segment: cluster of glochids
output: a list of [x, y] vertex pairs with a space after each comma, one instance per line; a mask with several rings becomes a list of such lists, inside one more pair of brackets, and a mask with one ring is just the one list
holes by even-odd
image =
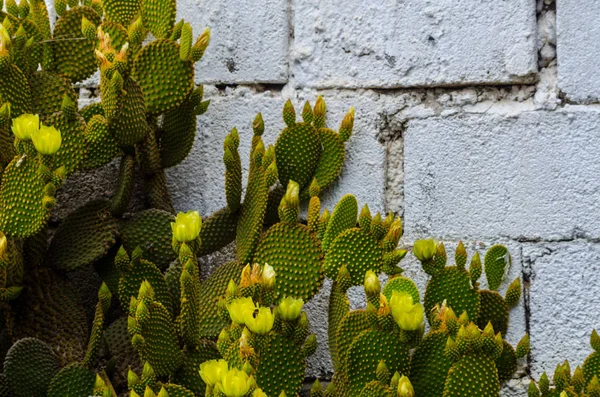
[[591, 335], [590, 342], [593, 352], [587, 357], [582, 366], [577, 366], [575, 370], [571, 374], [571, 368], [568, 361], [557, 365], [552, 378], [552, 383], [545, 371], [541, 376], [537, 384], [533, 381], [529, 384], [528, 397], [600, 397], [600, 336], [594, 329]]

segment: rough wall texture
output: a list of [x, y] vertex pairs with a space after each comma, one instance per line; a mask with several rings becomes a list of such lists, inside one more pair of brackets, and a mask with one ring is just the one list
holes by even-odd
[[[521, 375], [541, 373], [566, 358], [578, 365], [589, 352], [588, 337], [594, 327], [600, 328], [600, 273], [600, 109], [597, 105], [600, 92], [597, 62], [600, 39], [598, 16], [600, 0], [544, 0], [478, 1], [368, 0], [256, 0], [180, 0], [180, 16], [191, 21], [197, 34], [208, 24], [213, 28], [213, 41], [198, 69], [197, 83], [204, 83], [212, 101], [209, 111], [199, 119], [197, 142], [188, 160], [167, 174], [178, 209], [208, 213], [223, 206], [222, 139], [236, 125], [242, 138], [242, 154], [247, 155], [251, 122], [257, 111], [263, 113], [267, 127], [264, 139], [271, 144], [283, 124], [279, 111], [288, 97], [298, 105], [321, 94], [327, 99], [331, 124], [335, 127], [348, 107], [356, 106], [356, 133], [348, 144], [348, 159], [339, 182], [327, 194], [325, 204], [330, 207], [344, 194], [351, 192], [374, 210], [390, 210], [404, 216], [406, 233], [402, 243], [409, 247], [415, 239], [429, 235], [448, 242], [449, 251], [462, 239], [472, 251], [500, 241], [509, 246], [514, 257], [511, 277], [523, 276], [526, 300], [512, 312], [513, 325], [508, 337], [514, 342], [526, 331], [530, 331], [533, 351]], [[322, 345], [309, 364], [309, 376], [328, 377], [332, 368], [327, 357], [324, 310], [328, 296], [327, 287], [310, 305], [312, 323]], [[111, 187], [88, 179], [71, 183], [77, 191], [67, 203], [95, 194], [104, 196]], [[426, 279], [413, 257], [405, 259], [406, 272], [423, 287]], [[526, 396], [524, 384], [516, 378], [504, 387], [504, 396]], [[97, 180], [116, 171], [112, 164], [98, 173]], [[227, 254], [214, 256], [210, 264], [226, 260]], [[94, 94], [94, 79], [84, 85]], [[354, 304], [361, 300], [357, 291]]]

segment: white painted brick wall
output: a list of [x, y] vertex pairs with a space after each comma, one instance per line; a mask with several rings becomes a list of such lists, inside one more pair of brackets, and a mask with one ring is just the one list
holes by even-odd
[[[356, 106], [355, 134], [347, 145], [347, 162], [339, 180], [323, 199], [330, 209], [341, 195], [354, 191], [361, 204], [367, 201], [373, 210], [391, 210], [404, 216], [406, 233], [402, 245], [409, 247], [416, 238], [432, 235], [448, 242], [448, 253], [463, 239], [471, 252], [501, 241], [510, 247], [514, 260], [508, 281], [520, 274], [524, 275], [527, 300], [512, 312], [509, 338], [514, 344], [527, 329], [532, 333], [531, 373], [536, 376], [568, 358], [575, 367], [589, 352], [588, 337], [593, 327], [600, 328], [597, 297], [600, 293], [600, 127], [600, 79], [596, 79], [600, 38], [600, 1], [546, 0], [477, 1], [471, 0], [326, 0], [180, 0], [179, 16], [191, 21], [196, 35], [210, 25], [213, 40], [198, 68], [196, 82], [217, 85], [205, 87], [212, 102], [208, 112], [199, 118], [197, 141], [188, 160], [166, 174], [178, 210], [199, 209], [204, 215], [224, 206], [222, 151], [223, 138], [234, 125], [240, 130], [242, 158], [246, 161], [253, 117], [260, 110], [266, 122], [265, 143], [272, 143], [282, 127], [281, 108], [290, 97], [299, 110], [304, 100], [323, 94], [328, 104], [330, 126], [336, 128], [348, 107]], [[73, 190], [63, 196], [54, 217], [59, 222], [70, 208], [89, 198], [106, 196], [111, 188], [104, 180], [116, 172], [113, 164], [89, 177], [78, 176], [66, 185]], [[321, 346], [310, 361], [308, 375], [327, 377], [332, 369], [327, 355], [325, 311], [329, 292], [327, 288], [307, 307]], [[411, 255], [403, 263], [407, 275], [415, 279], [423, 291], [427, 279]], [[503, 387], [503, 396], [526, 396], [527, 377], [513, 380]], [[227, 254], [210, 256], [213, 266], [227, 259]], [[359, 290], [351, 296], [354, 306], [361, 301]]]
[[600, 52], [600, 2], [595, 0], [584, 1], [574, 0], [559, 0], [557, 4], [557, 48], [559, 88], [565, 93], [570, 100], [585, 102], [594, 101], [600, 98], [600, 74], [594, 65], [598, 63], [597, 56]]

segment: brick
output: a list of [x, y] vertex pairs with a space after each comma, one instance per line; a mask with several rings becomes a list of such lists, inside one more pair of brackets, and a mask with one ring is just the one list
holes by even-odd
[[[227, 90], [227, 94], [212, 96], [208, 112], [199, 118], [196, 142], [190, 154], [182, 164], [167, 171], [169, 187], [177, 210], [199, 210], [203, 215], [211, 213], [225, 206], [223, 151], [222, 146], [224, 138], [233, 127], [237, 126], [240, 136], [240, 152], [243, 166], [247, 167], [252, 132], [251, 123], [258, 112], [262, 112], [265, 123], [265, 131], [263, 138], [265, 145], [274, 144], [277, 137], [284, 126], [281, 113], [285, 99], [281, 95], [268, 92], [256, 94], [246, 88], [234, 90]], [[346, 145], [346, 161], [341, 175], [331, 188], [322, 194], [322, 205], [331, 209], [344, 194], [351, 193], [355, 194], [360, 204], [368, 203], [372, 211], [383, 211], [385, 149], [377, 140], [379, 96], [351, 96], [325, 97], [328, 110], [327, 115], [330, 126], [337, 129], [346, 111], [352, 106], [356, 106], [355, 133]], [[303, 101], [294, 100], [299, 115]], [[309, 99], [314, 103], [315, 95]], [[244, 181], [247, 176], [244, 168]]]
[[598, 319], [600, 315], [600, 307], [598, 303], [598, 290], [600, 290], [600, 244], [581, 241], [541, 244], [531, 244], [523, 248], [524, 264], [530, 268], [531, 276], [530, 299], [530, 323], [532, 350], [532, 373], [537, 379], [544, 370], [553, 373], [556, 365], [568, 359], [573, 369], [582, 363], [592, 350], [589, 344], [589, 338], [593, 329], [598, 327]]
[[484, 240], [498, 238], [546, 240], [565, 239], [581, 236], [596, 238], [600, 237], [600, 166], [596, 156], [600, 149], [600, 138], [597, 133], [600, 126], [600, 113], [594, 109], [555, 112], [528, 112], [516, 117], [506, 117], [498, 115], [471, 115], [410, 121], [404, 135], [405, 197], [405, 213], [406, 233], [412, 238], [430, 234], [439, 238]]
[[256, 0], [252, 1], [236, 0], [183, 0], [178, 3], [178, 18], [182, 18], [191, 23], [196, 38], [207, 27], [211, 27], [211, 42], [202, 60], [196, 64], [196, 83], [286, 83], [288, 78], [288, 64], [287, 60], [289, 36], [288, 11], [288, 2], [284, 0]]
[[557, 55], [559, 87], [571, 100], [585, 102], [600, 99], [600, 74], [596, 68], [589, 66], [597, 63], [600, 50], [600, 27], [597, 22], [600, 14], [600, 3], [593, 1], [561, 0], [557, 5]]
[[358, 0], [334, 0], [326, 2], [300, 0], [294, 3], [294, 72], [297, 85], [316, 87], [390, 87], [483, 84], [530, 82], [537, 69], [536, 26], [535, 0], [483, 2], [466, 0], [445, 0], [433, 2], [410, 0], [399, 2], [392, 0], [369, 2]]

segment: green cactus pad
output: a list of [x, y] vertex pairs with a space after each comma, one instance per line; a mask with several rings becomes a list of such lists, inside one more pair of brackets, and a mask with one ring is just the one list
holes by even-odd
[[480, 298], [480, 309], [477, 324], [480, 329], [484, 329], [489, 322], [491, 322], [495, 332], [500, 332], [505, 337], [508, 328], [509, 316], [509, 309], [504, 299], [501, 295], [494, 291], [481, 290], [478, 291]]
[[379, 330], [372, 330], [361, 333], [353, 342], [347, 355], [348, 356], [346, 371], [348, 375], [348, 383], [351, 396], [359, 395], [361, 391], [369, 381], [376, 380], [376, 370], [380, 361], [384, 360], [391, 374], [397, 371], [401, 374], [407, 375], [409, 370], [410, 357], [406, 344], [402, 343], [396, 335]]
[[201, 363], [211, 360], [220, 358], [221, 356], [218, 351], [214, 342], [203, 339], [198, 347], [191, 349], [185, 349], [183, 353], [183, 359], [181, 367], [177, 371], [171, 378], [171, 382], [178, 384], [195, 393], [195, 395], [199, 396], [203, 395], [206, 389], [206, 385], [200, 377], [198, 369]]
[[132, 146], [142, 140], [146, 134], [148, 127], [146, 120], [146, 112], [142, 90], [137, 82], [130, 78], [125, 78], [123, 85], [123, 91], [125, 91], [120, 103], [120, 108], [116, 117], [111, 122], [114, 137], [118, 144], [122, 146]]
[[27, 156], [19, 156], [14, 158], [4, 171], [0, 188], [0, 228], [7, 236], [17, 238], [25, 238], [33, 235], [43, 228], [50, 214], [43, 204], [44, 192], [44, 184], [37, 171], [39, 166], [37, 160]]
[[86, 368], [82, 365], [78, 363], [73, 363], [63, 368], [55, 375], [50, 383], [47, 396], [52, 397], [83, 396], [92, 396], [96, 377], [95, 373]]
[[340, 140], [338, 135], [334, 130], [323, 128], [318, 130], [321, 142], [323, 146], [323, 151], [321, 155], [314, 175], [318, 182], [321, 189], [323, 189], [330, 185], [339, 175], [341, 172], [345, 156], [345, 146]]
[[4, 373], [9, 386], [15, 397], [44, 396], [53, 377], [60, 368], [57, 357], [50, 346], [41, 340], [34, 338], [24, 338], [19, 340], [9, 349], [4, 362]]
[[504, 278], [507, 269], [510, 268], [511, 262], [511, 257], [506, 247], [502, 245], [495, 245], [487, 251], [484, 260], [484, 267], [488, 285], [490, 290], [497, 290], [500, 286]]
[[268, 201], [268, 188], [263, 171], [258, 167], [250, 173], [245, 197], [243, 205], [241, 210], [236, 232], [236, 251], [239, 262], [245, 264], [250, 262], [257, 246], [261, 231]]
[[397, 397], [393, 390], [389, 387], [379, 382], [374, 380], [366, 384], [358, 397]]
[[445, 351], [448, 335], [445, 331], [439, 330], [428, 333], [416, 349], [412, 357], [411, 366], [410, 379], [417, 396], [441, 397], [444, 389], [445, 382], [448, 372], [452, 365], [450, 359], [446, 356]]
[[126, 27], [130, 25], [139, 13], [141, 6], [141, 0], [103, 0], [102, 4], [104, 11], [105, 18], [109, 21], [121, 24]]
[[38, 71], [29, 76], [29, 84], [31, 89], [32, 99], [32, 113], [40, 115], [40, 120], [43, 122], [50, 116], [55, 113], [61, 111], [61, 106], [64, 95], [68, 95], [74, 102], [77, 102], [77, 95], [73, 89], [69, 80], [65, 77], [58, 74], [45, 71]]
[[514, 348], [507, 341], [503, 341], [503, 349], [501, 355], [496, 359], [495, 363], [498, 373], [499, 382], [503, 382], [511, 379], [515, 373], [517, 369], [517, 359]]
[[14, 332], [16, 338], [23, 337], [35, 337], [49, 344], [57, 355], [61, 365], [82, 360], [88, 339], [88, 332], [86, 316], [81, 299], [78, 293], [70, 282], [47, 268], [39, 268], [27, 272], [24, 282], [24, 289], [19, 298], [14, 303], [14, 308], [20, 315], [15, 317]]
[[201, 241], [199, 256], [210, 254], [219, 250], [235, 240], [239, 213], [231, 213], [228, 208], [224, 208], [203, 219], [200, 235]]
[[96, 71], [97, 67], [96, 60], [94, 54], [94, 44], [86, 39], [81, 39], [82, 35], [81, 30], [81, 23], [83, 16], [97, 26], [101, 23], [101, 18], [92, 8], [84, 6], [78, 6], [68, 10], [55, 24], [53, 38], [53, 48], [57, 72], [65, 76], [75, 82], [81, 81], [89, 77]]
[[141, 323], [142, 327], [141, 335], [144, 337], [144, 345], [140, 352], [140, 356], [143, 362], [148, 362], [152, 367], [158, 377], [168, 376], [175, 372], [181, 365], [182, 357], [182, 353], [180, 349], [172, 319], [170, 312], [161, 304], [157, 302], [153, 302], [149, 308], [149, 318], [145, 321]]
[[129, 368], [138, 373], [143, 369], [138, 354], [131, 343], [131, 338], [127, 328], [127, 317], [121, 317], [114, 322], [104, 331], [103, 336], [110, 355], [116, 360], [115, 367], [115, 375], [117, 378], [115, 383], [126, 383], [128, 371]]
[[143, 249], [143, 257], [156, 265], [159, 269], [163, 270], [167, 268], [172, 261], [177, 257], [172, 248], [172, 231], [170, 223], [175, 221], [175, 217], [170, 213], [157, 209], [151, 209], [137, 213], [125, 223], [121, 231], [121, 234], [124, 247], [130, 254], [138, 246]]
[[265, 344], [265, 350], [260, 350], [260, 360], [256, 372], [256, 380], [259, 387], [268, 395], [278, 396], [283, 391], [289, 396], [294, 396], [300, 388], [304, 380], [305, 368], [305, 360], [301, 353], [300, 346], [292, 340], [286, 338], [279, 334], [273, 333], [269, 335], [269, 340]]
[[345, 230], [356, 227], [358, 212], [358, 204], [356, 198], [352, 195], [348, 194], [341, 198], [339, 202], [337, 203], [329, 221], [324, 235], [322, 241], [322, 247], [325, 252], [327, 252], [331, 243]]
[[53, 238], [49, 248], [49, 265], [61, 270], [70, 271], [89, 265], [107, 254], [111, 247], [115, 244], [118, 233], [118, 222], [110, 213], [109, 207], [110, 203], [104, 200], [96, 200], [88, 203], [69, 214], [65, 220], [61, 223]]
[[587, 384], [592, 380], [594, 376], [600, 377], [600, 352], [592, 352], [586, 359], [582, 367], [585, 379]]
[[243, 267], [237, 261], [233, 262], [229, 262], [221, 266], [217, 269], [202, 283], [200, 291], [200, 301], [204, 303], [201, 312], [200, 332], [201, 338], [210, 339], [216, 339], [223, 328], [229, 323], [220, 316], [219, 300], [225, 297], [226, 290], [230, 280], [234, 280], [235, 283], [239, 283], [242, 269]]
[[165, 112], [177, 106], [183, 102], [193, 88], [193, 77], [194, 73], [193, 64], [189, 61], [182, 61], [179, 57], [179, 47], [176, 43], [166, 39], [161, 39], [153, 42], [143, 48], [134, 60], [131, 77], [139, 83], [144, 95], [147, 111], [157, 114]]
[[411, 279], [401, 276], [400, 276], [389, 279], [389, 280], [384, 287], [382, 292], [385, 297], [390, 301], [394, 291], [403, 292], [409, 294], [412, 298], [414, 303], [420, 302], [420, 293], [417, 286]]
[[349, 301], [344, 290], [341, 288], [339, 283], [334, 281], [331, 290], [328, 311], [328, 345], [334, 368], [334, 370], [338, 370], [340, 364], [337, 345], [337, 331], [341, 322], [349, 312], [350, 308]]
[[362, 285], [366, 272], [371, 270], [378, 274], [380, 273], [383, 261], [383, 250], [381, 244], [374, 239], [372, 235], [359, 228], [352, 228], [344, 231], [332, 242], [327, 252], [323, 266], [325, 274], [330, 278], [334, 278], [342, 265], [346, 265], [351, 277], [353, 285]]
[[79, 110], [80, 115], [81, 115], [86, 123], [88, 123], [94, 116], [99, 115], [104, 116], [104, 111], [101, 102], [97, 102], [85, 106]]
[[305, 225], [281, 223], [270, 228], [268, 232], [263, 236], [256, 253], [254, 261], [260, 264], [268, 264], [273, 267], [277, 275], [277, 280], [275, 290], [276, 300], [288, 296], [308, 301], [319, 291], [323, 281], [323, 276], [321, 265], [323, 254], [320, 248], [320, 244], [316, 237]]
[[339, 325], [337, 332], [337, 348], [338, 360], [343, 363], [347, 362], [347, 355], [350, 348], [355, 339], [364, 331], [374, 330], [378, 328], [377, 317], [375, 313], [368, 312], [364, 310], [356, 310], [348, 313], [343, 319]]
[[147, 0], [142, 2], [142, 18], [144, 27], [151, 31], [152, 34], [159, 39], [168, 37], [173, 27], [176, 16], [176, 0]]
[[168, 394], [169, 397], [194, 397], [197, 395], [193, 392], [182, 386], [177, 384], [172, 383], [168, 383], [163, 385], [163, 386]]
[[53, 126], [61, 132], [62, 142], [60, 148], [53, 156], [53, 164], [55, 168], [65, 166], [67, 174], [72, 172], [79, 168], [82, 162], [87, 157], [87, 144], [85, 138], [85, 121], [77, 114], [74, 120], [69, 120], [62, 112], [58, 112], [48, 118], [48, 124]]
[[194, 111], [196, 105], [192, 99], [188, 97], [177, 107], [169, 111], [164, 115], [161, 128], [163, 132], [160, 141], [160, 145], [161, 163], [163, 168], [168, 168], [177, 165], [187, 157], [193, 145], [196, 134], [196, 115]]
[[[118, 23], [110, 21], [105, 20], [99, 27], [104, 33], [109, 35], [110, 39], [110, 45], [115, 51], [120, 51], [122, 47], [128, 40], [128, 34], [125, 26], [129, 25], [122, 25]], [[100, 41], [99, 38], [96, 43], [97, 47]]]
[[500, 385], [496, 368], [494, 362], [488, 357], [473, 354], [464, 357], [454, 364], [448, 373], [448, 376], [445, 383], [443, 397], [499, 397]]
[[[38, 42], [43, 41], [43, 36], [35, 23], [30, 19], [22, 18], [18, 21], [25, 31], [28, 39], [33, 38], [34, 42], [30, 50], [24, 53], [25, 56], [21, 58], [19, 68], [28, 76], [37, 71], [39, 65], [43, 60], [43, 46]], [[4, 18], [0, 16], [0, 20], [4, 20]]]
[[472, 288], [469, 274], [466, 270], [451, 266], [443, 269], [431, 278], [427, 285], [424, 300], [424, 306], [430, 325], [432, 320], [432, 308], [439, 304], [440, 305], [446, 300], [447, 304], [453, 311], [459, 315], [466, 311], [470, 320], [476, 322], [479, 314], [480, 306], [480, 299], [477, 291]]
[[277, 168], [280, 182], [283, 186], [287, 186], [290, 180], [292, 180], [299, 184], [300, 188], [307, 186], [312, 180], [318, 165], [319, 159], [323, 150], [318, 132], [312, 125], [305, 123], [298, 123], [283, 130], [277, 140], [275, 146]]
[[31, 90], [26, 77], [20, 69], [15, 65], [11, 64], [2, 69], [2, 79], [0, 79], [0, 96], [5, 102], [9, 102], [11, 105], [11, 117], [15, 118], [24, 113], [30, 113], [32, 109], [32, 97]]
[[141, 283], [147, 280], [153, 288], [155, 300], [159, 302], [171, 313], [173, 313], [173, 308], [172, 299], [166, 282], [160, 270], [152, 263], [141, 258], [138, 262], [132, 262], [132, 267], [129, 272], [122, 277], [119, 283], [119, 299], [122, 307], [127, 313], [130, 303], [131, 296], [137, 298]]
[[106, 164], [122, 153], [109, 130], [109, 126], [107, 121], [102, 115], [95, 116], [87, 123], [85, 133], [85, 139], [88, 148], [87, 155], [82, 163], [82, 167], [88, 169], [96, 168]]

